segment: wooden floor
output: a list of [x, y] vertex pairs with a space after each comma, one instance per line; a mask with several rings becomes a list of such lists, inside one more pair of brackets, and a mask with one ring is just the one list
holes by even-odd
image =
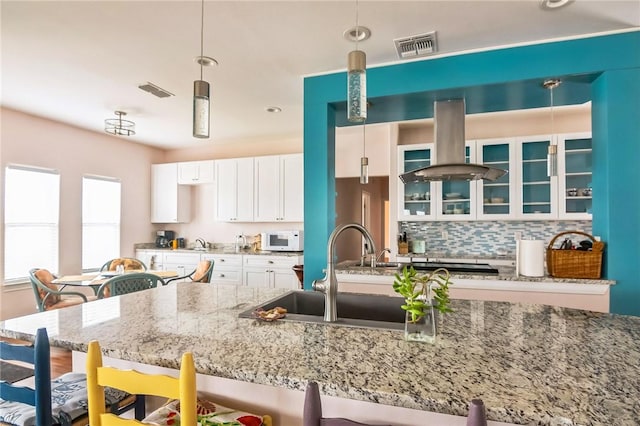
[[[50, 351], [51, 357], [51, 377], [56, 378], [65, 373], [72, 371], [72, 360], [71, 351], [64, 349], [55, 347], [51, 347]], [[4, 338], [0, 337], [0, 340], [5, 341], [12, 343], [22, 343], [27, 344], [29, 343], [13, 339]]]

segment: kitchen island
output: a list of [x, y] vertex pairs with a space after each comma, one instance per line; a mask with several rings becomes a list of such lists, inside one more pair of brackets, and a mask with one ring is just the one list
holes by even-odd
[[[53, 345], [84, 352], [90, 339], [98, 339], [106, 356], [139, 363], [176, 369], [183, 351], [193, 351], [198, 373], [262, 386], [266, 401], [270, 390], [287, 389], [301, 395], [308, 380], [317, 380], [323, 395], [350, 400], [466, 417], [468, 401], [478, 397], [484, 399], [490, 420], [518, 424], [559, 425], [637, 425], [640, 418], [640, 318], [598, 313], [546, 306], [459, 300], [452, 303], [455, 313], [446, 316], [438, 342], [434, 345], [403, 341], [403, 332], [284, 321], [264, 323], [237, 317], [240, 312], [283, 293], [283, 289], [267, 289], [193, 283], [173, 283], [168, 286], [87, 303], [59, 310], [39, 313], [0, 322], [0, 336], [31, 340], [37, 327], [46, 326]], [[296, 402], [280, 401], [277, 405], [264, 407], [277, 417], [280, 410], [302, 413], [301, 396]], [[361, 421], [381, 421], [364, 410], [342, 415]], [[397, 422], [393, 424], [426, 425], [427, 412], [413, 422]], [[281, 422], [283, 426], [294, 426], [294, 422]]]

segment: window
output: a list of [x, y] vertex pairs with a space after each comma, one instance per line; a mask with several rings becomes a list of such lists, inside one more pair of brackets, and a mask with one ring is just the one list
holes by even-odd
[[99, 269], [106, 261], [120, 256], [120, 223], [121, 201], [121, 183], [116, 179], [100, 177], [83, 177], [82, 206], [82, 267], [84, 271]]
[[58, 270], [60, 176], [57, 171], [12, 165], [5, 168], [5, 204], [4, 277], [5, 283], [18, 282], [23, 281], [28, 275], [28, 271], [33, 268], [45, 268], [55, 274]]

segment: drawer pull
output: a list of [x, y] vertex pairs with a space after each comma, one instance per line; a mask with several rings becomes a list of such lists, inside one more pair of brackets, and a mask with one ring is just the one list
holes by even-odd
[[222, 273], [220, 273], [219, 276], [219, 277], [223, 278], [221, 277], [225, 277], [226, 276]]

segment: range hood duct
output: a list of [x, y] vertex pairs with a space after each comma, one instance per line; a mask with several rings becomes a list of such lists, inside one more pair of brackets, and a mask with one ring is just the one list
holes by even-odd
[[465, 163], [465, 104], [463, 99], [453, 99], [455, 100], [438, 101], [434, 102], [434, 134], [435, 138], [434, 155], [434, 165], [410, 171], [399, 176], [403, 183], [453, 180], [464, 181], [483, 179], [493, 181], [505, 175], [507, 171], [482, 165]]

